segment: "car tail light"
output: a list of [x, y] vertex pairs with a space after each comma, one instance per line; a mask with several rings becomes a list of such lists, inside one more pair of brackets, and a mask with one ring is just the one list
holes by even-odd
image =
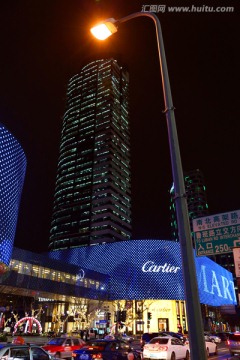
[[159, 349], [161, 351], [167, 351], [168, 350], [168, 346], [160, 346]]
[[102, 354], [100, 353], [96, 354], [94, 354], [92, 355], [92, 359], [102, 359]]
[[230, 345], [230, 341], [228, 339], [226, 342], [226, 345]]
[[76, 353], [72, 353], [72, 357], [76, 357], [78, 355]]

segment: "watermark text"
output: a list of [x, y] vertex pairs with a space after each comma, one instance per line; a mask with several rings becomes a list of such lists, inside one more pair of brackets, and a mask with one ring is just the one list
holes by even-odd
[[230, 13], [234, 12], [234, 7], [230, 6], [210, 6], [204, 5], [198, 6], [194, 5], [188, 6], [177, 6], [157, 5], [152, 4], [150, 5], [142, 5], [142, 12], [146, 12], [163, 13], [167, 12], [170, 13], [200, 13]]

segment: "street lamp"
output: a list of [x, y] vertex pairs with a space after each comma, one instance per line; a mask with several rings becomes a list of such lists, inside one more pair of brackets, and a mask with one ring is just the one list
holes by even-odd
[[108, 19], [94, 27], [90, 30], [93, 35], [98, 39], [100, 40], [104, 40], [108, 37], [112, 35], [113, 33], [117, 32], [117, 28], [114, 23], [116, 22], [115, 19], [111, 18], [109, 19]]
[[207, 357], [203, 332], [203, 328], [199, 298], [196, 273], [189, 220], [188, 210], [182, 166], [176, 125], [170, 85], [164, 46], [160, 22], [158, 18], [154, 13], [146, 12], [136, 12], [118, 20], [111, 18], [104, 21], [91, 29], [92, 34], [99, 39], [102, 40], [106, 38], [117, 31], [118, 25], [137, 17], [144, 16], [150, 17], [154, 21], [156, 30], [157, 41], [163, 90], [165, 108], [164, 112], [166, 115], [169, 143], [171, 159], [171, 163], [175, 196], [175, 202], [182, 261], [184, 284], [190, 341], [190, 346], [191, 358], [195, 360], [206, 360]]

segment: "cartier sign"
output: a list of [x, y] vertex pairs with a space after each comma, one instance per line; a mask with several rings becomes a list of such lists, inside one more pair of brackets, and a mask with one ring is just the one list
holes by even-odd
[[142, 269], [143, 272], [151, 272], [155, 273], [159, 272], [166, 273], [177, 273], [180, 269], [180, 267], [178, 266], [174, 266], [170, 263], [167, 263], [167, 262], [162, 265], [157, 264], [153, 261], [148, 261], [143, 264]]

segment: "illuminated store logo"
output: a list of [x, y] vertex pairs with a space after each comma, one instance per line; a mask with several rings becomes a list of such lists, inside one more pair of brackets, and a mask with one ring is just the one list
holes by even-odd
[[180, 267], [176, 266], [171, 265], [173, 264], [166, 263], [163, 265], [157, 265], [152, 261], [147, 261], [147, 262], [143, 264], [142, 269], [143, 272], [152, 272], [173, 273], [177, 273], [180, 269]]
[[85, 275], [85, 273], [83, 269], [80, 269], [79, 273], [76, 275], [76, 280], [80, 280], [84, 279]]
[[38, 300], [40, 302], [47, 302], [54, 301], [54, 299], [47, 298], [41, 297], [39, 297]]

